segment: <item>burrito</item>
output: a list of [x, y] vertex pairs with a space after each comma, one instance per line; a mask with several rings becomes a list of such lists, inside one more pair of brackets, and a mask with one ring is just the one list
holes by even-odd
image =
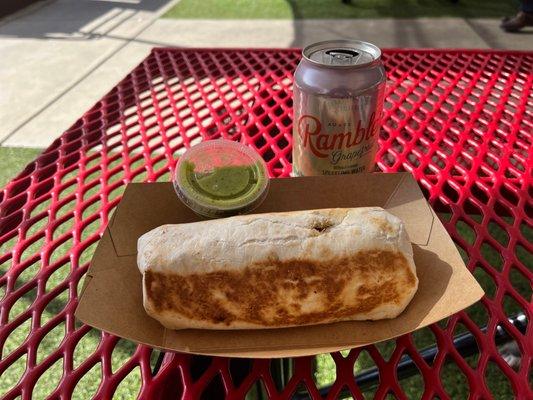
[[402, 221], [381, 208], [328, 209], [247, 215], [193, 223], [161, 226], [141, 236], [138, 241], [138, 266], [143, 278], [143, 300], [145, 311], [168, 329], [268, 329], [321, 324], [353, 320], [376, 320], [396, 317], [405, 309], [417, 290], [418, 282], [411, 244]]

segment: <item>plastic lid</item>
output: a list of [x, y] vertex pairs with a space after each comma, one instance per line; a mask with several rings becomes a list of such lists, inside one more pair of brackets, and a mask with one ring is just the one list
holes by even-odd
[[222, 139], [203, 142], [193, 147], [183, 154], [178, 161], [175, 172], [174, 181], [174, 187], [180, 199], [195, 212], [203, 216], [212, 217], [222, 217], [249, 212], [258, 206], [266, 196], [269, 184], [268, 174], [265, 162], [258, 154], [243, 144]]

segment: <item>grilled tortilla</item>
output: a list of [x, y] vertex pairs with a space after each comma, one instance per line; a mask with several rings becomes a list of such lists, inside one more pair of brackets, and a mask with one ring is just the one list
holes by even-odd
[[266, 329], [328, 323], [349, 320], [373, 320], [397, 317], [414, 297], [418, 284], [411, 245], [402, 221], [379, 207], [370, 208], [330, 209], [238, 216], [224, 219], [177, 225], [163, 225], [141, 236], [138, 242], [138, 267], [143, 276], [143, 295], [145, 311], [169, 329], [197, 328], [202, 329]]

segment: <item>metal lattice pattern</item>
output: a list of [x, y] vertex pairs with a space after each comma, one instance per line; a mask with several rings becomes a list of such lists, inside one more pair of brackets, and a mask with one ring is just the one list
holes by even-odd
[[[271, 398], [289, 398], [297, 390], [307, 390], [311, 397], [320, 398], [313, 372], [313, 357], [296, 358], [294, 372], [285, 387], [277, 387], [272, 377], [270, 360], [241, 361], [223, 358], [208, 359], [180, 354], [166, 354], [159, 373], [151, 373], [157, 353], [144, 346], [126, 346], [115, 336], [97, 333], [73, 319], [81, 283], [94, 248], [127, 182], [169, 180], [177, 157], [188, 147], [203, 140], [222, 137], [241, 141], [256, 149], [266, 160], [272, 177], [290, 175], [292, 75], [300, 56], [298, 50], [191, 50], [157, 49], [0, 192], [0, 381], [11, 375], [17, 365], [20, 371], [4, 398], [28, 398], [53, 367], [63, 372], [51, 394], [53, 398], [69, 398], [89, 373], [96, 371], [95, 396], [109, 399], [122, 384], [137, 386], [143, 398], [197, 398], [217, 388], [226, 392], [227, 398], [242, 398], [260, 380]], [[403, 355], [408, 354], [416, 365], [424, 399], [453, 397], [453, 388], [442, 379], [444, 369], [451, 368], [468, 383], [471, 398], [490, 398], [491, 383], [486, 374], [495, 369], [519, 398], [533, 398], [528, 376], [532, 367], [533, 344], [531, 323], [524, 335], [507, 320], [511, 313], [523, 313], [531, 320], [532, 211], [533, 53], [508, 52], [393, 50], [383, 53], [388, 79], [385, 121], [380, 135], [379, 168], [386, 172], [408, 170], [415, 176], [433, 206], [440, 211], [447, 228], [488, 294], [477, 305], [423, 331], [438, 344], [438, 354], [431, 364], [421, 358], [418, 332], [381, 345], [352, 350], [347, 356], [332, 353], [337, 375], [327, 398], [334, 398], [345, 389], [358, 399], [364, 398], [353, 377], [354, 365], [364, 357], [380, 370], [376, 398], [409, 396], [395, 369]], [[502, 358], [494, 340], [498, 326], [517, 341], [522, 359], [519, 370], [513, 370]], [[480, 353], [476, 360], [465, 360], [453, 346], [453, 336], [464, 331], [473, 333]], [[39, 349], [54, 332], [60, 336], [44, 357]], [[87, 350], [83, 342], [96, 335], [94, 348]]]

